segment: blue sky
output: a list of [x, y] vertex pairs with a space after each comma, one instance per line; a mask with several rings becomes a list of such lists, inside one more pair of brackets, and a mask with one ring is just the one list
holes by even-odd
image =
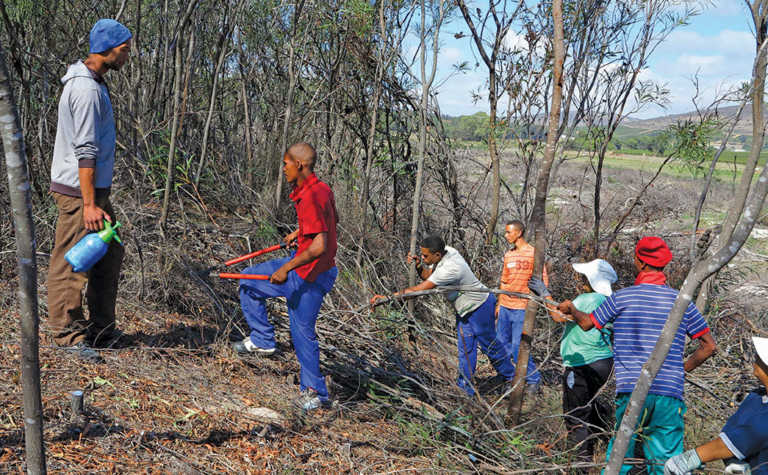
[[[702, 97], [699, 103], [705, 106], [719, 92], [749, 79], [755, 50], [753, 33], [750, 28], [749, 14], [742, 0], [721, 0], [715, 5], [704, 8], [699, 15], [692, 18], [690, 24], [677, 29], [659, 46], [650, 59], [648, 68], [640, 77], [665, 85], [671, 92], [666, 110], [658, 107], [650, 107], [635, 115], [639, 119], [694, 110], [692, 103], [693, 89], [690, 79], [698, 70]], [[486, 75], [484, 66], [474, 69], [475, 60], [469, 36], [459, 40], [453, 39], [453, 33], [467, 30], [462, 20], [458, 18], [445, 26], [438, 65], [438, 82], [442, 83], [438, 90], [438, 99], [443, 114], [462, 115], [488, 110], [487, 102], [472, 103], [471, 91], [483, 88]], [[469, 72], [451, 76], [452, 65], [465, 60], [472, 66]]]

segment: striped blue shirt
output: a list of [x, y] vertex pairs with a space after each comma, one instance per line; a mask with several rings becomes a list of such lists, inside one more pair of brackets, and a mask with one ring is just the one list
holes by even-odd
[[[591, 314], [591, 319], [598, 329], [613, 321], [615, 370], [616, 378], [616, 393], [628, 393], [633, 390], [643, 365], [649, 359], [679, 292], [665, 285], [641, 284], [619, 290], [609, 297]], [[683, 355], [686, 334], [693, 340], [707, 333], [709, 329], [706, 322], [693, 303], [690, 303], [685, 313], [667, 357], [652, 384], [649, 393], [682, 399], [684, 382]]]

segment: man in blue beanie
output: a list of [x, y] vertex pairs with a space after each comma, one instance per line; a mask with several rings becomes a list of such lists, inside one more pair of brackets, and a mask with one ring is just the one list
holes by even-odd
[[[48, 290], [49, 325], [57, 346], [68, 348], [73, 354], [86, 361], [101, 362], [101, 356], [90, 347], [106, 345], [119, 335], [115, 326], [115, 306], [119, 274], [123, 256], [123, 248], [113, 241], [104, 257], [87, 273], [75, 273], [65, 259], [66, 252], [88, 233], [102, 229], [104, 220], [112, 222], [114, 214], [109, 198], [113, 175], [116, 134], [114, 117], [108, 88], [103, 77], [110, 70], [119, 70], [126, 62], [130, 54], [132, 33], [116, 20], [100, 19], [90, 31], [90, 52], [85, 61], [78, 61], [70, 66], [62, 79], [63, 89], [59, 103], [57, 131], [52, 163], [50, 190], [59, 211], [56, 227], [55, 243], [51, 256], [47, 282]], [[82, 306], [82, 292], [87, 282], [88, 318], [84, 314]]]

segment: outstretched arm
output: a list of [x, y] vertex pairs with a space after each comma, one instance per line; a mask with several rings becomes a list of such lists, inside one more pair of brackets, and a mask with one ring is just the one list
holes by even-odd
[[559, 304], [558, 309], [561, 312], [566, 315], [571, 315], [576, 323], [577, 323], [582, 330], [587, 331], [591, 330], [595, 326], [589, 314], [579, 311], [570, 300], [565, 300]]
[[700, 468], [702, 464], [716, 460], [727, 459], [735, 456], [719, 436], [713, 440], [703, 445], [672, 457], [666, 461], [664, 468], [664, 475], [683, 475], [691, 473], [691, 471]]

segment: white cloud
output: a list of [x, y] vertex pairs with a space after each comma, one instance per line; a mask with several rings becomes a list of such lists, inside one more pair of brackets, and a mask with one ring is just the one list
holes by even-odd
[[439, 62], [445, 62], [449, 64], [454, 64], [458, 62], [462, 59], [462, 52], [457, 48], [449, 47], [441, 48], [439, 52]]
[[721, 69], [727, 65], [725, 57], [720, 55], [710, 56], [704, 56], [683, 54], [678, 57], [676, 63], [685, 71], [691, 71], [691, 75], [697, 71], [711, 71], [714, 69]]
[[[530, 45], [525, 34], [509, 30], [503, 41], [503, 45], [506, 49], [527, 55], [530, 49]], [[537, 57], [544, 57], [546, 51], [544, 42], [540, 40], [541, 41], [536, 42], [534, 52]]]

